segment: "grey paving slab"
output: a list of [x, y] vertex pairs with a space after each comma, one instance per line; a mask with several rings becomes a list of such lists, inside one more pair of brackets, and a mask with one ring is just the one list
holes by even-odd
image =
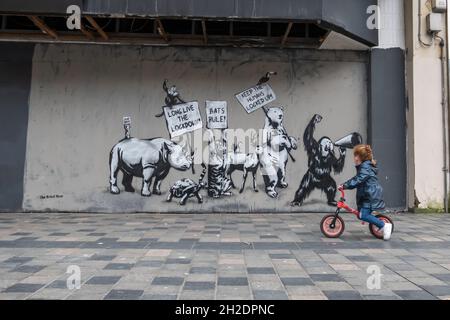
[[312, 286], [314, 285], [313, 281], [309, 278], [293, 277], [282, 277], [281, 280], [284, 286]]
[[444, 285], [446, 286], [438, 285], [432, 285], [434, 286], [426, 285], [420, 286], [429, 293], [436, 297], [443, 296], [450, 296], [450, 285]]
[[111, 261], [117, 256], [115, 255], [101, 255], [95, 254], [89, 258], [89, 260], [100, 261]]
[[330, 300], [362, 300], [362, 297], [359, 292], [355, 291], [328, 291], [324, 290], [323, 292], [327, 297]]
[[86, 283], [86, 284], [99, 285], [113, 285], [117, 283], [121, 278], [120, 276], [93, 276], [95, 277], [91, 277]]
[[183, 290], [197, 290], [195, 291], [202, 290], [214, 290], [215, 286], [215, 282], [197, 281], [187, 281], [184, 283]]
[[183, 284], [184, 280], [184, 278], [182, 277], [155, 277], [152, 282], [153, 285], [171, 285], [178, 286]]
[[270, 258], [276, 260], [274, 259], [279, 259], [283, 260], [288, 259], [295, 259], [294, 255], [289, 253], [276, 253], [272, 254], [269, 254], [269, 256]]
[[244, 277], [219, 277], [217, 282], [219, 286], [248, 286], [248, 279]]
[[138, 300], [142, 296], [144, 291], [142, 290], [112, 290], [103, 298], [106, 300]]
[[336, 274], [310, 274], [310, 278], [314, 281], [317, 282], [339, 282], [343, 281], [343, 279], [340, 275]]
[[247, 270], [248, 274], [276, 274], [274, 269], [270, 267], [248, 267]]
[[17, 257], [12, 257], [2, 262], [12, 264], [23, 264], [28, 262], [34, 259], [32, 258], [34, 257], [25, 257], [15, 256]]
[[104, 269], [107, 270], [130, 270], [134, 265], [135, 264], [127, 263], [108, 263], [110, 264], [106, 265]]
[[21, 283], [17, 283], [5, 289], [3, 292], [8, 293], [30, 293], [34, 292], [38, 290], [44, 286], [44, 284]]
[[15, 272], [30, 273], [35, 273], [40, 271], [45, 268], [45, 266], [35, 265], [21, 265], [15, 268], [16, 269], [11, 270], [11, 272]]
[[288, 297], [285, 291], [277, 290], [254, 290], [253, 293], [254, 299], [259, 300], [288, 300]]
[[141, 298], [141, 300], [177, 300], [177, 295], [161, 294], [144, 294]]
[[406, 300], [436, 300], [437, 298], [431, 294], [425, 291], [421, 291], [407, 290], [405, 291], [397, 290], [392, 291], [397, 295]]
[[46, 288], [59, 289], [67, 289], [67, 280], [56, 280], [46, 285]]
[[216, 268], [212, 267], [191, 267], [190, 271], [189, 272], [193, 274], [215, 274], [217, 270]]

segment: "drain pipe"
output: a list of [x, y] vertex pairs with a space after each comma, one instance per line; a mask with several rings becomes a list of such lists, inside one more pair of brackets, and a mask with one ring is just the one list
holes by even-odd
[[447, 151], [448, 153], [447, 142], [447, 136], [448, 132], [447, 119], [448, 116], [447, 111], [448, 103], [447, 99], [446, 80], [448, 74], [448, 70], [446, 60], [446, 52], [445, 54], [446, 44], [445, 39], [437, 35], [435, 37], [439, 39], [440, 41], [439, 45], [441, 50], [441, 59], [442, 97], [442, 108], [443, 142], [443, 157], [444, 189], [444, 207], [445, 213], [448, 213], [448, 195], [448, 171], [449, 173], [448, 164], [448, 158]]
[[[444, 105], [444, 110], [443, 112], [445, 116], [444, 121], [446, 125], [444, 135], [446, 138], [446, 143], [445, 145], [446, 149], [444, 152], [446, 159], [448, 154], [449, 149], [448, 148], [448, 141], [447, 137], [450, 136], [450, 132], [448, 127], [449, 119], [448, 117], [449, 115], [448, 111], [450, 110], [450, 101], [449, 97], [450, 91], [450, 28], [450, 9], [448, 5], [447, 5], [445, 29], [446, 33], [447, 52], [446, 61], [446, 72], [447, 78], [446, 87], [447, 97], [447, 106]], [[449, 194], [448, 185], [448, 181], [449, 175], [448, 177], [449, 170], [447, 161], [445, 164], [445, 193], [446, 199], [445, 206], [445, 213], [449, 213], [449, 205], [448, 200]]]

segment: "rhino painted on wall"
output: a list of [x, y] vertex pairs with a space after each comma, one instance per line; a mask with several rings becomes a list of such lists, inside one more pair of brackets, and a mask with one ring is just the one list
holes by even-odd
[[[117, 185], [117, 175], [120, 170], [123, 174], [123, 178], [122, 182], [126, 192], [134, 192], [132, 185], [133, 177], [143, 178], [141, 196], [150, 196], [153, 194], [161, 195], [160, 187], [162, 182], [167, 176], [171, 168], [181, 171], [188, 171], [192, 166], [192, 156], [185, 152], [181, 146], [169, 140], [158, 138], [144, 140], [133, 138], [125, 138], [115, 145], [111, 150], [109, 163], [110, 167], [110, 192], [113, 194], [119, 194], [120, 190]], [[152, 192], [150, 190], [153, 178], [155, 179]]]

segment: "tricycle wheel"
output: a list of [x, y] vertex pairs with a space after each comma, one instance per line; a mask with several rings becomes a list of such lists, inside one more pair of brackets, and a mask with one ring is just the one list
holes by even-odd
[[[320, 224], [321, 232], [328, 238], [339, 238], [343, 233], [345, 229], [345, 225], [344, 221], [341, 217], [334, 215], [326, 215], [322, 220]], [[330, 227], [335, 220], [334, 228]]]
[[[379, 239], [383, 239], [383, 233], [376, 225], [370, 224], [369, 227], [369, 229], [371, 233], [375, 238]], [[380, 214], [379, 214], [375, 217], [386, 223], [388, 223], [392, 224], [392, 233], [394, 230], [394, 224], [391, 218], [387, 216]]]

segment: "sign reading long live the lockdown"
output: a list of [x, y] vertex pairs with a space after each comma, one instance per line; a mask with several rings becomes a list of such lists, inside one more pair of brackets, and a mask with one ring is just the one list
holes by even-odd
[[199, 110], [197, 101], [181, 104], [175, 105], [171, 107], [164, 107], [164, 112], [167, 125], [171, 138], [173, 138], [189, 132], [191, 132], [203, 128], [202, 119]]
[[207, 129], [228, 129], [228, 123], [227, 102], [225, 101], [206, 101], [206, 109]]
[[269, 84], [265, 83], [265, 84], [255, 86], [244, 91], [240, 93], [236, 94], [236, 97], [239, 102], [244, 108], [248, 112], [246, 113], [251, 113], [259, 109], [276, 100], [276, 96]]

